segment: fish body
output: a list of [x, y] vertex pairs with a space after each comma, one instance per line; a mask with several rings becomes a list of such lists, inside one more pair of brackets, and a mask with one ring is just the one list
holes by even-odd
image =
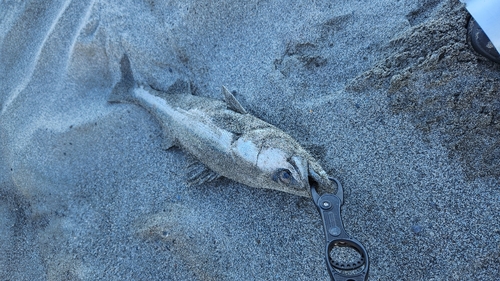
[[276, 127], [246, 112], [232, 94], [223, 86], [225, 101], [192, 95], [188, 83], [181, 81], [176, 82], [165, 92], [159, 91], [147, 86], [135, 86], [128, 56], [123, 56], [121, 63], [122, 79], [115, 87], [109, 99], [110, 102], [128, 102], [137, 104], [152, 114], [159, 122], [164, 132], [164, 148], [178, 146], [190, 154], [203, 165], [192, 165], [199, 168], [192, 174], [191, 182], [202, 183], [223, 176], [252, 187], [268, 188], [306, 197], [310, 196], [310, 181], [315, 180], [324, 191], [331, 191], [332, 185], [326, 173], [312, 156], [306, 151], [290, 136]]

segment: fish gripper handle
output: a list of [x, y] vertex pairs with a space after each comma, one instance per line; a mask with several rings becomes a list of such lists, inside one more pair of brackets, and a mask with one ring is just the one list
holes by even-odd
[[[327, 193], [320, 196], [314, 187], [311, 187], [311, 191], [314, 202], [322, 218], [326, 241], [325, 254], [325, 259], [330, 276], [333, 281], [366, 281], [368, 277], [369, 265], [369, 259], [367, 251], [361, 243], [347, 234], [343, 226], [341, 215], [341, 211], [342, 199], [336, 194]], [[336, 180], [332, 179], [337, 183], [338, 189], [337, 193], [342, 192], [340, 183]]]

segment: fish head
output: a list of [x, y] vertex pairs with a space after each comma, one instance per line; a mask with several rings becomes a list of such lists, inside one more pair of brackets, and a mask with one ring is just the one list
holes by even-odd
[[308, 178], [308, 164], [306, 159], [298, 155], [289, 155], [285, 149], [274, 147], [271, 147], [262, 149], [257, 160], [257, 168], [259, 172], [260, 181], [265, 183], [265, 187], [290, 193], [300, 195], [307, 195], [309, 189]]
[[257, 163], [257, 168], [261, 171], [261, 175], [267, 183], [266, 187], [306, 197], [310, 197], [310, 187], [313, 181], [319, 192], [331, 192], [334, 183], [329, 180], [327, 174], [322, 168], [308, 153], [301, 149], [290, 151], [286, 151], [286, 149], [271, 147], [272, 148], [263, 149], [260, 154]]
[[334, 184], [328, 179], [328, 175], [312, 156], [287, 134], [280, 132], [273, 132], [269, 134], [256, 134], [254, 138], [247, 136], [249, 138], [240, 138], [237, 143], [237, 152], [245, 159], [252, 163], [254, 168], [250, 175], [249, 173], [245, 180], [240, 180], [248, 185], [252, 186], [277, 190], [301, 196], [310, 197], [310, 185], [313, 180], [319, 192], [331, 192]]

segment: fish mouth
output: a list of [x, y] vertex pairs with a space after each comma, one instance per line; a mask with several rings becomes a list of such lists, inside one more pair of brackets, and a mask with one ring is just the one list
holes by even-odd
[[319, 186], [321, 181], [322, 181], [321, 177], [312, 169], [309, 169], [308, 178], [308, 180], [309, 188], [313, 188], [318, 189]]
[[315, 171], [314, 167], [319, 168], [315, 165], [310, 163], [307, 158], [298, 156], [293, 156], [290, 162], [298, 173], [300, 178], [297, 188], [308, 193], [309, 193], [311, 188], [315, 188], [318, 192], [325, 193], [331, 193], [337, 189], [337, 186], [335, 182], [330, 180], [325, 174], [324, 172], [320, 173]]
[[330, 179], [322, 177], [315, 171], [310, 167], [309, 166], [308, 173], [308, 179], [309, 189], [314, 188], [317, 192], [322, 193], [332, 193], [337, 191], [338, 187], [335, 181], [331, 181]]

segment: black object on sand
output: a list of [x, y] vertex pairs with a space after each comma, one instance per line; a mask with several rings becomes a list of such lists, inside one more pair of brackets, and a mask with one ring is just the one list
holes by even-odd
[[333, 178], [329, 178], [337, 184], [337, 193], [333, 194], [327, 193], [322, 195], [318, 195], [315, 184], [311, 184], [311, 193], [313, 201], [322, 217], [326, 241], [326, 255], [325, 259], [330, 276], [332, 281], [366, 281], [368, 277], [369, 267], [369, 258], [366, 250], [361, 243], [347, 234], [343, 226], [341, 218], [341, 206], [343, 203], [343, 190], [339, 181]]
[[476, 52], [492, 61], [497, 62], [495, 63], [500, 63], [500, 55], [485, 33], [474, 19], [471, 17], [468, 24], [467, 31], [467, 40]]

